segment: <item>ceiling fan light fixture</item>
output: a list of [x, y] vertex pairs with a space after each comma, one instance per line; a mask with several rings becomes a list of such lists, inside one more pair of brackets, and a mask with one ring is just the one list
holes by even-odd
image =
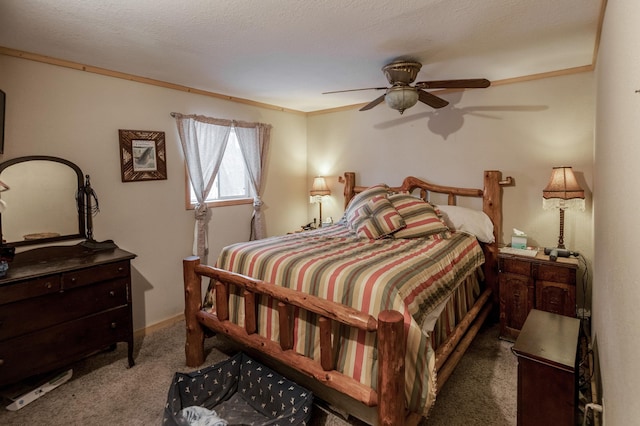
[[414, 106], [418, 101], [419, 96], [416, 88], [409, 86], [399, 85], [401, 86], [394, 86], [388, 89], [385, 95], [385, 101], [390, 108], [397, 110], [402, 114], [405, 110]]
[[395, 61], [383, 67], [382, 70], [390, 84], [402, 83], [405, 84], [410, 84], [414, 82], [422, 65], [418, 62], [404, 61], [398, 60], [400, 61]]
[[419, 101], [435, 109], [446, 107], [450, 102], [424, 89], [452, 89], [485, 88], [490, 86], [490, 81], [484, 78], [439, 80], [433, 81], [423, 81], [416, 83], [412, 86], [422, 66], [419, 62], [408, 61], [399, 59], [385, 65], [382, 69], [391, 87], [373, 87], [362, 89], [353, 89], [325, 92], [323, 94], [369, 90], [381, 90], [386, 89], [385, 94], [379, 96], [359, 109], [359, 111], [368, 111], [385, 101], [387, 105], [403, 114], [404, 110], [412, 107]]

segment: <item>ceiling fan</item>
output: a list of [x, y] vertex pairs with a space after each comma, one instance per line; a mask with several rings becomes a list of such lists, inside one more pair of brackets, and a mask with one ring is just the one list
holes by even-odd
[[420, 62], [401, 60], [396, 60], [381, 68], [385, 75], [391, 87], [377, 87], [326, 92], [322, 94], [327, 94], [365, 90], [385, 90], [385, 94], [380, 96], [360, 109], [360, 111], [366, 111], [385, 101], [390, 108], [398, 110], [400, 114], [420, 101], [434, 108], [441, 108], [446, 106], [449, 102], [423, 89], [431, 89], [485, 88], [490, 86], [490, 81], [486, 79], [466, 79], [431, 81], [421, 81], [412, 86], [422, 65]]

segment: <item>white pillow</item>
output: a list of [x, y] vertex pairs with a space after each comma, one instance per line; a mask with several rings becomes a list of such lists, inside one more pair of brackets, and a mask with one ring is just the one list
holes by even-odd
[[438, 205], [437, 208], [441, 212], [443, 220], [452, 231], [459, 231], [469, 233], [475, 236], [480, 241], [486, 243], [493, 243], [495, 240], [493, 233], [493, 224], [487, 214], [482, 211], [453, 205]]

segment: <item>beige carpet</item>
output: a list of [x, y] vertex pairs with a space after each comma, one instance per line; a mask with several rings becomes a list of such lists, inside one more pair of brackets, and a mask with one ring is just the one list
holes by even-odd
[[[184, 367], [184, 321], [137, 340], [135, 347], [136, 365], [131, 369], [127, 369], [126, 346], [120, 343], [115, 351], [98, 354], [72, 365], [73, 375], [71, 380], [16, 412], [11, 412], [0, 407], [0, 424], [33, 426], [42, 425], [161, 425], [165, 400], [174, 372], [190, 370]], [[426, 424], [430, 426], [467, 426], [480, 425], [504, 426], [516, 424], [516, 359], [510, 350], [511, 344], [498, 339], [498, 325], [490, 325], [483, 328], [440, 393]], [[215, 338], [205, 341], [208, 352], [206, 364], [210, 365], [225, 359], [229, 346]], [[346, 421], [317, 407], [312, 424], [333, 426], [359, 424], [354, 421]], [[5, 397], [19, 394], [37, 385], [36, 381], [26, 381], [17, 385], [1, 388], [3, 408], [11, 402]]]

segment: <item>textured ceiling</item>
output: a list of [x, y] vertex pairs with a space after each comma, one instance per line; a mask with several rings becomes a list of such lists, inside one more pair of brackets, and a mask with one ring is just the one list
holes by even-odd
[[416, 81], [467, 78], [485, 78], [496, 81], [591, 65], [596, 44], [601, 0], [226, 0], [0, 0], [0, 46], [240, 98], [306, 112], [368, 102], [381, 94], [375, 91], [322, 95], [326, 91], [382, 86], [388, 85], [380, 68], [397, 57], [410, 57], [424, 64]]

